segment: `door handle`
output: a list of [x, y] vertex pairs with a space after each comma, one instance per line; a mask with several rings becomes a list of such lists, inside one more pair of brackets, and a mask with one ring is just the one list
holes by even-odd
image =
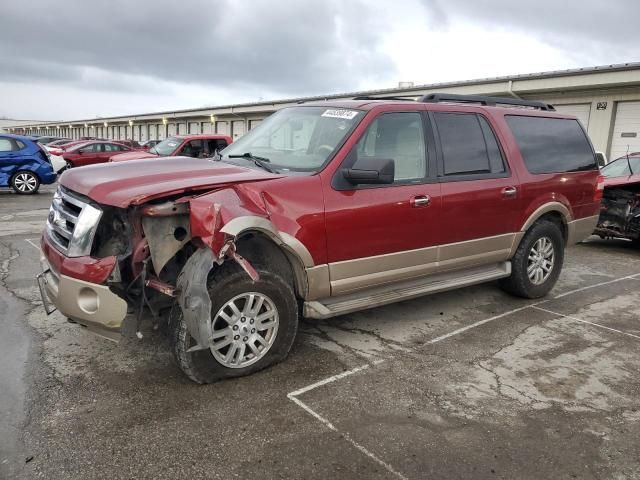
[[412, 207], [425, 207], [431, 204], [431, 200], [430, 196], [426, 195], [420, 195], [412, 198], [410, 202]]
[[512, 198], [516, 196], [517, 195], [517, 191], [516, 187], [510, 186], [511, 187], [506, 187], [502, 189], [502, 196], [508, 198]]

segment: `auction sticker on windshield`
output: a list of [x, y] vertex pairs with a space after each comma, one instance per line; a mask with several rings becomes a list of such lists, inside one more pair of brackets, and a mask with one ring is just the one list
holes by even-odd
[[358, 113], [357, 111], [340, 109], [328, 109], [320, 116], [325, 117], [344, 119], [348, 119], [350, 120], [354, 118]]

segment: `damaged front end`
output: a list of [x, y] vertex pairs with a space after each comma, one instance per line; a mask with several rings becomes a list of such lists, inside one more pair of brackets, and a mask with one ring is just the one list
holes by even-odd
[[640, 184], [631, 184], [629, 185], [605, 188], [601, 205], [601, 210], [598, 224], [594, 233], [604, 238], [624, 238], [636, 241], [640, 240]]
[[222, 207], [218, 204], [207, 205], [206, 212], [196, 208], [193, 213], [189, 197], [142, 206], [138, 211], [139, 223], [141, 231], [136, 234], [134, 225], [133, 237], [137, 239], [132, 255], [134, 275], [138, 278], [135, 303], [139, 305], [137, 327], [137, 335], [141, 337], [139, 326], [143, 307], [148, 306], [155, 318], [163, 308], [171, 306], [176, 300], [180, 307], [189, 332], [197, 343], [191, 350], [209, 349], [211, 338], [210, 326], [211, 306], [208, 290], [208, 278], [213, 267], [229, 260], [235, 261], [253, 281], [259, 280], [258, 273], [248, 261], [237, 253], [234, 237], [220, 231]]

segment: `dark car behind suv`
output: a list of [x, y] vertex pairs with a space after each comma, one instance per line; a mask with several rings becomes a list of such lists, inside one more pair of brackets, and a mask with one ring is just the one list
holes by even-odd
[[44, 297], [72, 320], [112, 335], [120, 331], [127, 310], [141, 312], [147, 307], [160, 320], [168, 323], [175, 359], [188, 377], [201, 383], [252, 373], [285, 358], [296, 336], [300, 315], [310, 318], [327, 318], [450, 289], [498, 279], [503, 289], [523, 298], [538, 298], [551, 291], [562, 269], [565, 248], [592, 234], [598, 217], [603, 186], [590, 140], [576, 118], [555, 112], [549, 104], [511, 99], [430, 95], [416, 101], [360, 97], [351, 101], [307, 103], [280, 110], [211, 159], [177, 157], [116, 163], [67, 171], [61, 179], [42, 240], [43, 272], [39, 277]]

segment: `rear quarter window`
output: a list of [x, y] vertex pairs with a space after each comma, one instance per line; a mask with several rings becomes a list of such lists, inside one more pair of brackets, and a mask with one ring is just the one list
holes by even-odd
[[527, 168], [529, 172], [535, 174], [573, 172], [598, 169], [594, 152], [584, 131], [577, 120], [526, 116], [506, 115], [505, 119], [513, 133]]

